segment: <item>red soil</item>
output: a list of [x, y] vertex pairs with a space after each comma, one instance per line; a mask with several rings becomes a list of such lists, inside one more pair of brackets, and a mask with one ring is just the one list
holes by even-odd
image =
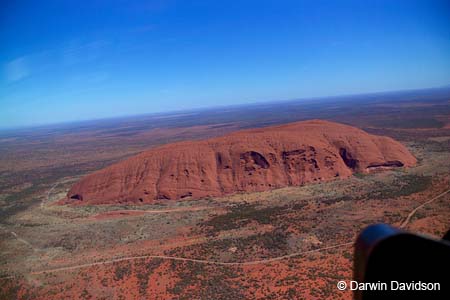
[[118, 211], [111, 211], [97, 214], [90, 217], [89, 218], [89, 219], [96, 220], [111, 220], [109, 219], [128, 217], [139, 216], [145, 214], [145, 211], [140, 211], [136, 210], [132, 211], [128, 210], [120, 210]]
[[170, 213], [185, 212], [189, 211], [193, 212], [194, 211], [198, 211], [208, 209], [208, 207], [202, 206], [196, 207], [186, 207], [166, 209], [150, 210], [119, 210], [104, 212], [91, 216], [87, 219], [98, 220], [107, 220], [117, 218], [140, 216], [146, 214], [157, 214]]
[[403, 145], [387, 137], [371, 135], [357, 128], [337, 123], [319, 120], [312, 120], [271, 127], [239, 131], [221, 137], [198, 141], [192, 141], [169, 144], [152, 149], [96, 172], [85, 177], [73, 186], [67, 195], [67, 202], [82, 204], [133, 203], [151, 203], [157, 200], [168, 199], [199, 198], [209, 196], [218, 196], [243, 191], [247, 192], [260, 191], [287, 186], [349, 177], [354, 173], [389, 168], [415, 165], [416, 160]]

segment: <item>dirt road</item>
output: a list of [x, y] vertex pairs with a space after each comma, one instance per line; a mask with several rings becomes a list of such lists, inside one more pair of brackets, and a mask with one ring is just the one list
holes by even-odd
[[[250, 265], [265, 264], [290, 258], [304, 255], [338, 248], [346, 247], [354, 244], [354, 242], [352, 241], [311, 250], [299, 252], [267, 259], [258, 260], [243, 262], [223, 262], [189, 258], [169, 256], [159, 255], [150, 255], [134, 256], [112, 259], [103, 261], [58, 268], [36, 271], [29, 273], [32, 275], [72, 270], [80, 269], [94, 266], [111, 264], [117, 262], [151, 258], [176, 261], [184, 261], [197, 263], [218, 265], [225, 266], [237, 266]], [[407, 216], [400, 226], [400, 228], [405, 228], [410, 222], [412, 218], [418, 210], [442, 197], [450, 192], [450, 189], [445, 191], [413, 209]], [[149, 211], [152, 213], [165, 213], [175, 211], [173, 210], [163, 210], [159, 211]], [[11, 276], [0, 278], [0, 279], [11, 278]], [[18, 240], [19, 238], [15, 233], [14, 235]]]

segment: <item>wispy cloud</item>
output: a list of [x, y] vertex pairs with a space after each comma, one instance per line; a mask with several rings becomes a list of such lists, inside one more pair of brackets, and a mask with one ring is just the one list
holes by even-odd
[[5, 65], [5, 76], [8, 82], [13, 82], [21, 80], [29, 76], [31, 73], [28, 60], [27, 57], [23, 56], [15, 59], [9, 62]]
[[[60, 71], [67, 67], [71, 67], [77, 64], [91, 64], [103, 56], [106, 50], [105, 49], [110, 43], [104, 40], [94, 40], [86, 42], [81, 42], [78, 40], [73, 40], [63, 45], [53, 48], [46, 49], [42, 51], [31, 53], [17, 57], [12, 60], [3, 62], [0, 72], [4, 74], [3, 78], [5, 82], [11, 84], [22, 80], [28, 77], [34, 76], [45, 73], [50, 75], [53, 72]], [[110, 76], [101, 72], [94, 76], [96, 82], [104, 81]]]

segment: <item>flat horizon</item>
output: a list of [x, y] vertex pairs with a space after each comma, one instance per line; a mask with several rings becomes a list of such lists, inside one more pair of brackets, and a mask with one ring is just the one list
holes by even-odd
[[51, 122], [18, 126], [0, 127], [0, 132], [9, 132], [19, 130], [26, 130], [63, 126], [69, 126], [73, 124], [81, 124], [85, 123], [118, 120], [136, 117], [166, 116], [185, 113], [192, 113], [201, 112], [207, 110], [213, 110], [221, 108], [228, 108], [243, 107], [255, 105], [273, 105], [279, 103], [310, 101], [318, 101], [318, 102], [329, 99], [337, 99], [344, 101], [343, 97], [360, 97], [387, 94], [387, 95], [391, 94], [415, 92], [423, 92], [433, 90], [445, 90], [450, 88], [450, 84], [447, 85], [414, 89], [389, 90], [385, 91], [378, 91], [363, 93], [352, 93], [314, 97], [306, 97], [267, 101], [251, 102], [236, 104], [227, 104], [179, 110], [172, 110], [156, 112], [151, 112], [136, 114], [127, 114], [107, 117], [64, 121], [58, 122]]

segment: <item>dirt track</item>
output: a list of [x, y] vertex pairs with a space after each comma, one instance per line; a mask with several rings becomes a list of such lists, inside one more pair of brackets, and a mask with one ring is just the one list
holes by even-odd
[[245, 262], [222, 262], [188, 258], [167, 256], [155, 255], [148, 255], [127, 257], [108, 260], [102, 262], [98, 262], [79, 265], [67, 267], [58, 268], [47, 270], [39, 271], [29, 273], [32, 275], [37, 275], [49, 272], [54, 272], [71, 270], [94, 266], [99, 265], [104, 265], [113, 263], [117, 262], [133, 260], [150, 258], [159, 259], [163, 259], [177, 261], [185, 261], [206, 264], [210, 264], [228, 266], [235, 266], [263, 264], [281, 260], [293, 257], [312, 253], [319, 252], [326, 250], [338, 248], [354, 244], [351, 242], [347, 243], [339, 244], [312, 250], [294, 253], [286, 255], [268, 259], [251, 261]]
[[450, 189], [438, 195], [426, 202], [420, 205], [414, 209], [409, 213], [407, 217], [404, 221], [400, 226], [400, 228], [405, 228], [409, 223], [411, 219], [418, 210], [422, 208], [426, 205], [431, 203], [443, 196], [450, 192]]
[[[242, 262], [223, 262], [189, 258], [157, 255], [150, 255], [134, 256], [112, 259], [99, 262], [89, 263], [66, 267], [57, 268], [31, 272], [30, 275], [37, 275], [47, 273], [80, 269], [93, 266], [111, 264], [117, 262], [151, 258], [178, 261], [185, 261], [197, 263], [218, 265], [225, 266], [237, 266], [250, 265], [265, 264], [290, 258], [317, 252], [349, 246], [354, 244], [354, 242], [347, 242], [345, 243], [339, 244], [301, 252], [297, 252], [277, 257], [267, 259]], [[399, 227], [404, 229], [410, 222], [415, 213], [426, 205], [435, 201], [450, 192], [450, 189], [449, 189], [413, 209]], [[160, 211], [150, 211], [153, 213], [166, 213], [174, 210], [162, 210]], [[0, 279], [14, 278], [14, 276], [1, 277]], [[15, 233], [14, 235], [18, 240], [19, 238]], [[50, 194], [48, 193], [48, 198]]]

